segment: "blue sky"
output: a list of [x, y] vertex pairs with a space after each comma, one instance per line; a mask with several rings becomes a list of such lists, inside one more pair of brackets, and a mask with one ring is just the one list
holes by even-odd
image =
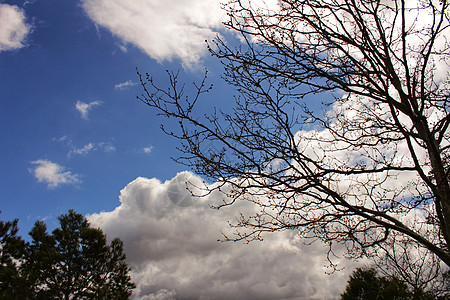
[[2, 220], [19, 219], [20, 234], [24, 237], [36, 220], [45, 220], [51, 229], [57, 224], [57, 217], [71, 208], [89, 217], [91, 224], [102, 227], [109, 237], [119, 236], [124, 241], [137, 287], [134, 297], [138, 299], [175, 299], [180, 297], [214, 299], [332, 299], [338, 297], [354, 264], [343, 260], [346, 270], [330, 276], [326, 274], [324, 248], [320, 245], [306, 247], [290, 233], [272, 235], [266, 242], [249, 245], [218, 243], [220, 232], [239, 211], [239, 207], [219, 213], [208, 208], [208, 199], [202, 199], [190, 207], [182, 208], [171, 203], [170, 192], [184, 186], [185, 178], [201, 180], [170, 158], [177, 155], [177, 141], [165, 135], [159, 127], [163, 120], [135, 98], [141, 93], [136, 68], [152, 74], [158, 80], [166, 80], [165, 70], [181, 70], [182, 81], [189, 82], [200, 79], [206, 66], [215, 89], [199, 106], [206, 110], [214, 106], [230, 108], [233, 90], [220, 79], [221, 69], [218, 63], [208, 55], [204, 41], [220, 34], [235, 43], [233, 36], [222, 29], [220, 24], [224, 16], [218, 1], [196, 0], [189, 1], [177, 0], [164, 1], [96, 0], [72, 1], [50, 0], [0, 1], [0, 207]]
[[[91, 213], [111, 209], [117, 205], [117, 194], [126, 184], [138, 176], [156, 177], [166, 181], [183, 168], [172, 162], [170, 156], [176, 155], [176, 141], [164, 135], [159, 128], [161, 121], [155, 114], [135, 98], [141, 92], [135, 67], [153, 73], [157, 78], [164, 75], [164, 70], [182, 68], [180, 59], [158, 62], [132, 44], [123, 45], [123, 41], [92, 21], [79, 1], [37, 1], [26, 4], [22, 1], [6, 1], [5, 4], [17, 5], [25, 16], [29, 31], [22, 48], [2, 51], [0, 55], [1, 139], [1, 185], [2, 217], [6, 219], [20, 218], [22, 228], [27, 228], [38, 218], [54, 219], [60, 214], [72, 208], [82, 213]], [[40, 160], [55, 163], [65, 169], [59, 173], [70, 172], [77, 180], [52, 184], [48, 179], [40, 181], [34, 174], [35, 169], [43, 164], [33, 163]], [[202, 73], [200, 68], [186, 72], [186, 78], [193, 80]]]
[[[307, 246], [294, 230], [266, 235], [264, 241], [247, 244], [217, 242], [230, 229], [227, 224], [242, 212], [252, 214], [256, 212], [255, 206], [243, 201], [221, 210], [213, 210], [209, 206], [222, 201], [225, 195], [215, 192], [200, 198], [193, 198], [186, 189], [186, 183], [200, 184], [203, 180], [186, 167], [175, 163], [170, 157], [177, 157], [178, 141], [164, 134], [159, 127], [163, 121], [168, 128], [175, 128], [179, 122], [165, 120], [135, 98], [142, 92], [135, 69], [150, 73], [163, 88], [167, 82], [166, 70], [180, 70], [180, 81], [188, 83], [201, 80], [205, 67], [215, 88], [198, 103], [197, 114], [211, 112], [214, 107], [227, 111], [233, 104], [233, 88], [226, 85], [220, 77], [223, 71], [219, 62], [209, 55], [204, 41], [219, 35], [230, 45], [238, 45], [240, 40], [221, 25], [226, 16], [218, 0], [0, 0], [0, 207], [2, 220], [19, 219], [20, 234], [25, 238], [36, 220], [44, 220], [51, 230], [57, 225], [57, 217], [71, 209], [85, 215], [93, 226], [102, 228], [109, 238], [119, 237], [123, 240], [133, 281], [137, 284], [133, 299], [338, 299], [352, 270], [366, 262], [346, 260], [340, 245], [336, 245], [334, 262], [343, 270], [329, 275], [326, 247], [319, 242]], [[351, 106], [362, 102], [351, 99], [328, 107], [330, 115], [344, 112], [349, 120], [360, 110]], [[408, 173], [381, 180], [385, 186], [410, 187], [412, 182], [417, 182], [417, 174]], [[342, 150], [337, 146], [334, 159], [357, 163], [364, 152]], [[394, 156], [401, 164], [410, 158], [407, 148], [400, 145]], [[321, 94], [305, 99], [308, 105], [331, 99], [332, 94]], [[437, 64], [436, 75], [442, 80], [447, 78], [449, 63]], [[335, 183], [346, 191], [353, 181], [342, 178]], [[277, 0], [252, 0], [252, 4], [277, 5]], [[383, 146], [375, 153], [391, 154], [389, 145]], [[318, 144], [309, 143], [303, 150], [314, 152]], [[296, 134], [309, 135], [311, 127], [305, 127]], [[331, 134], [322, 128], [316, 128], [320, 134]], [[404, 217], [414, 222], [414, 213]], [[445, 37], [438, 48], [447, 46]], [[411, 39], [411, 46], [421, 39]], [[423, 148], [418, 155], [425, 159]]]

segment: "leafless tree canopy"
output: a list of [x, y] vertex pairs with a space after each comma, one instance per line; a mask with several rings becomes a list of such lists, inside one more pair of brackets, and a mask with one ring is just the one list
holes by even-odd
[[391, 234], [390, 240], [380, 246], [377, 250], [377, 255], [372, 261], [374, 267], [381, 274], [389, 278], [398, 278], [404, 283], [413, 291], [423, 291], [430, 292], [436, 299], [447, 299], [450, 295], [450, 271], [445, 269], [445, 265], [441, 264], [438, 257], [419, 244], [411, 243], [409, 239], [399, 235]]
[[337, 243], [344, 244], [352, 258], [367, 255], [396, 233], [429, 250], [450, 266], [450, 187], [449, 182], [450, 146], [449, 113], [450, 27], [448, 1], [352, 0], [311, 0], [247, 1], [233, 0], [223, 7], [230, 13], [225, 26], [238, 34], [242, 42], [238, 47], [231, 47], [221, 36], [208, 43], [210, 52], [223, 63], [225, 81], [237, 91], [235, 110], [230, 114], [217, 111], [204, 118], [194, 108], [200, 97], [211, 89], [205, 81], [195, 86], [195, 94], [187, 95], [176, 73], [169, 73], [170, 87], [161, 88], [149, 75], [140, 77], [145, 92], [138, 98], [164, 116], [180, 120], [180, 131], [172, 134], [182, 141], [180, 162], [192, 167], [199, 174], [217, 182], [208, 188], [222, 191], [228, 195], [220, 206], [230, 205], [239, 200], [252, 201], [259, 209], [254, 215], [241, 215], [233, 225], [237, 232], [227, 238], [234, 240], [260, 239], [262, 233], [296, 228], [303, 237], [320, 239], [332, 246]]

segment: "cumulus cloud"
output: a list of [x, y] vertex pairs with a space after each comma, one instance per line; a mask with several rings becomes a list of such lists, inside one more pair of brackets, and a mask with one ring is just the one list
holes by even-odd
[[181, 172], [171, 180], [164, 182], [155, 179], [139, 178], [128, 184], [121, 192], [119, 197], [121, 204], [114, 211], [95, 214], [87, 216], [92, 225], [101, 227], [111, 239], [117, 236], [124, 241], [129, 264], [132, 269], [132, 278], [137, 285], [133, 297], [138, 299], [337, 299], [344, 288], [349, 273], [352, 269], [352, 263], [343, 261], [341, 263], [349, 268], [331, 275], [326, 274], [325, 248], [319, 242], [306, 247], [293, 230], [268, 235], [263, 242], [254, 242], [249, 244], [220, 242], [222, 230], [227, 228], [227, 221], [233, 219], [241, 211], [252, 209], [245, 202], [220, 210], [211, 209], [208, 205], [222, 200], [222, 194], [214, 193], [204, 198], [192, 198], [186, 187], [186, 182], [191, 186], [202, 186], [201, 179], [188, 172]]
[[220, 7], [220, 0], [193, 0], [189, 1], [179, 0], [163, 1], [157, 0], [139, 1], [117, 0], [83, 0], [83, 6], [89, 17], [96, 23], [106, 28], [125, 42], [133, 44], [153, 58], [159, 61], [170, 60], [175, 58], [181, 60], [184, 66], [190, 67], [196, 64], [207, 51], [203, 40], [213, 38], [221, 26], [224, 14]]
[[117, 90], [124, 90], [130, 87], [137, 85], [137, 83], [130, 80], [120, 83], [117, 84], [113, 87]]
[[65, 167], [47, 160], [37, 160], [30, 163], [36, 166], [32, 169], [30, 171], [39, 182], [46, 183], [48, 188], [52, 189], [64, 184], [76, 184], [81, 183], [80, 176], [69, 171], [65, 171]]
[[26, 24], [25, 16], [22, 10], [18, 7], [14, 5], [0, 4], [0, 51], [11, 50], [18, 49], [24, 47], [24, 41], [27, 35], [30, 31], [30, 26]]
[[89, 111], [92, 110], [93, 107], [98, 106], [102, 103], [99, 101], [95, 101], [88, 103], [83, 102], [81, 101], [77, 101], [75, 105], [76, 110], [81, 114], [81, 118], [87, 120], [88, 118]]

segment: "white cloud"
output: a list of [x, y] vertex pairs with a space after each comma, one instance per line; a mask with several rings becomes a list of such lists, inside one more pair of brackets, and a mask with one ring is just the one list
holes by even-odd
[[37, 0], [25, 0], [25, 1], [23, 5], [25, 6], [34, 4]]
[[78, 155], [82, 155], [82, 156], [86, 155], [93, 150], [95, 150], [94, 144], [92, 143], [90, 143], [80, 148], [75, 148], [75, 147], [71, 150], [69, 151], [68, 155], [69, 157], [75, 154]]
[[105, 152], [114, 152], [117, 148], [109, 142], [91, 142], [80, 147], [74, 145], [72, 139], [67, 136], [64, 136], [60, 138], [54, 138], [53, 140], [64, 144], [70, 148], [69, 152], [67, 154], [68, 159], [74, 155], [78, 155], [85, 156], [90, 153], [90, 152], [99, 150]]
[[24, 41], [27, 35], [30, 31], [30, 26], [26, 24], [25, 20], [25, 16], [23, 12], [19, 7], [12, 5], [4, 4], [0, 4], [0, 51], [11, 50], [18, 49], [24, 47]]
[[91, 19], [96, 23], [106, 28], [125, 42], [133, 44], [137, 46], [151, 57], [159, 61], [170, 60], [175, 58], [181, 60], [184, 66], [189, 67], [195, 65], [206, 52], [204, 40], [212, 38], [217, 34], [217, 29], [221, 27], [224, 13], [221, 9], [219, 0], [192, 0], [188, 1], [182, 0], [161, 1], [157, 0], [140, 0], [136, 1], [120, 0], [83, 0], [83, 7]]
[[127, 49], [126, 45], [120, 44], [118, 46], [120, 50], [124, 53], [127, 53], [128, 49]]
[[46, 183], [48, 188], [51, 189], [55, 188], [60, 185], [65, 184], [74, 184], [81, 183], [80, 176], [69, 171], [65, 171], [65, 168], [62, 166], [47, 160], [39, 160], [31, 162], [36, 167], [30, 171], [39, 182]]
[[152, 146], [149, 146], [142, 148], [142, 152], [146, 154], [150, 154], [152, 151], [154, 147]]
[[207, 205], [221, 200], [222, 194], [215, 193], [203, 198], [187, 200], [190, 196], [185, 183], [187, 178], [192, 184], [201, 185], [201, 179], [188, 172], [182, 172], [171, 180], [163, 183], [155, 179], [138, 178], [126, 186], [120, 194], [121, 205], [111, 212], [104, 212], [88, 216], [92, 225], [101, 227], [110, 238], [118, 236], [124, 241], [129, 264], [132, 269], [132, 279], [138, 285], [133, 297], [137, 299], [304, 299], [337, 299], [345, 286], [349, 273], [354, 265], [350, 262], [340, 261], [347, 269], [330, 275], [325, 274], [326, 268], [325, 249], [319, 242], [306, 247], [296, 236], [295, 231], [287, 231], [268, 235], [264, 241], [247, 244], [239, 243], [224, 243], [217, 241], [221, 236], [221, 230], [227, 228], [227, 220], [233, 220], [239, 211], [250, 209], [244, 202], [221, 210], [213, 210]]
[[137, 85], [137, 83], [130, 80], [123, 82], [115, 85], [114, 88], [119, 90], [124, 90], [130, 87]]
[[116, 151], [116, 147], [110, 143], [108, 142], [99, 142], [101, 143], [97, 143], [97, 146], [103, 150], [105, 152], [112, 152]]
[[80, 112], [82, 118], [87, 120], [88, 118], [89, 111], [93, 109], [92, 108], [101, 104], [101, 102], [99, 101], [95, 101], [88, 103], [83, 102], [81, 101], [77, 101], [75, 105], [76, 110], [79, 112]]

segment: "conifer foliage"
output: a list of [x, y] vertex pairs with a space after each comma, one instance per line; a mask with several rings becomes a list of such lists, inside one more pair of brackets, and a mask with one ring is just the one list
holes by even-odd
[[367, 269], [359, 268], [352, 273], [349, 279], [348, 283], [344, 292], [341, 296], [341, 300], [351, 300], [355, 299], [366, 300], [390, 300], [394, 299], [401, 300], [415, 300], [413, 299], [422, 300], [443, 299], [445, 298], [438, 298], [431, 292], [425, 292], [420, 289], [412, 290], [408, 288], [407, 284], [396, 277], [386, 277], [378, 276], [377, 271], [372, 268]]
[[1, 262], [2, 266], [0, 270], [0, 298], [7, 299], [128, 299], [135, 285], [131, 281], [129, 274], [130, 269], [125, 261], [125, 255], [123, 251], [123, 243], [119, 238], [113, 239], [109, 245], [105, 235], [101, 229], [90, 227], [89, 223], [82, 215], [71, 210], [58, 218], [60, 226], [49, 235], [45, 222], [37, 221], [30, 232], [31, 242], [26, 244], [17, 234], [17, 220], [10, 222], [0, 221]]

